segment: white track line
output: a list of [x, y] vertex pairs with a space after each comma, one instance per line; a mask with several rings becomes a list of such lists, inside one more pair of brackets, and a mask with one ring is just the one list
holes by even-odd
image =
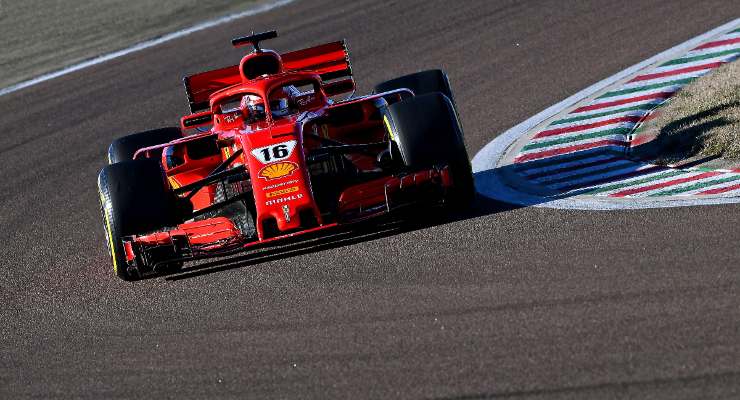
[[718, 38], [718, 40], [725, 40], [729, 39], [740, 38], [740, 32], [737, 32], [733, 33], [729, 33]]
[[[569, 139], [583, 135], [589, 135], [593, 133], [611, 131], [619, 129], [632, 129], [636, 124], [633, 122], [617, 122], [612, 124], [600, 126], [593, 128], [585, 129], [578, 131], [564, 133], [560, 133], [555, 135], [545, 136], [530, 140], [526, 145], [552, 142]], [[565, 144], [570, 142], [560, 143], [561, 144]]]
[[[610, 134], [592, 138], [588, 138], [561, 143], [553, 144], [544, 147], [525, 149], [527, 150], [522, 149], [519, 153], [521, 155], [525, 155], [546, 152], [544, 151], [556, 150], [586, 144], [604, 141], [607, 140], [613, 140], [627, 142], [627, 134]], [[573, 153], [579, 150], [574, 150], [567, 153]]]
[[633, 110], [629, 111], [624, 111], [619, 113], [609, 114], [605, 116], [585, 119], [580, 120], [576, 121], [567, 122], [556, 124], [551, 124], [544, 130], [550, 129], [563, 128], [579, 126], [591, 124], [613, 119], [617, 118], [628, 117], [643, 117], [650, 112], [647, 110]]
[[[711, 176], [672, 185], [665, 187], [660, 187], [642, 191], [628, 195], [625, 197], [637, 198], [648, 197], [654, 194], [673, 190], [677, 190], [705, 182], [718, 179], [719, 176]], [[706, 173], [702, 171], [692, 171], [688, 173], [680, 175], [673, 176], [669, 178], [643, 184], [635, 187], [623, 188], [621, 191], [639, 189], [645, 188], [659, 184], [682, 179], [691, 179]], [[617, 191], [613, 193], [619, 193], [620, 191]]]
[[724, 192], [723, 195], [733, 196], [740, 195], [740, 189], [735, 189], [731, 191]]
[[477, 190], [484, 196], [515, 204], [568, 209], [599, 210], [636, 209], [728, 203], [738, 202], [737, 198], [678, 199], [672, 198], [659, 198], [648, 200], [642, 199], [635, 201], [624, 200], [612, 201], [608, 199], [598, 200], [591, 198], [566, 198], [553, 200], [521, 192], [507, 186], [501, 174], [495, 171], [498, 162], [505, 155], [506, 151], [515, 141], [541, 123], [566, 109], [623, 79], [659, 61], [673, 59], [677, 57], [668, 58], [673, 54], [684, 54], [711, 38], [740, 25], [740, 17], [685, 42], [671, 48], [584, 89], [552, 106], [540, 112], [506, 131], [487, 144], [473, 157], [472, 164], [476, 177]]
[[619, 86], [618, 90], [635, 89], [655, 84], [659, 84], [667, 82], [680, 80], [692, 78], [697, 78], [707, 73], [707, 70], [700, 70], [686, 73], [648, 80], [632, 82], [628, 82], [623, 84]]
[[[661, 104], [667, 100], [664, 98], [654, 98], [656, 99], [643, 100], [622, 104], [611, 106], [604, 107], [586, 111], [573, 112], [566, 117], [585, 117], [598, 114], [617, 111], [625, 108], [629, 108], [648, 105], [656, 106]], [[584, 104], [581, 106], [587, 106], [592, 105], [590, 102]], [[632, 97], [638, 97], [637, 95]], [[593, 100], [597, 102], [597, 99]]]
[[[638, 95], [636, 96], [644, 95], [661, 92], [672, 93], [677, 91], [687, 85], [683, 83], [681, 84], [676, 84], [667, 86], [663, 86], [656, 88], [647, 88], [651, 85], [645, 85], [641, 87], [635, 87], [636, 91], [629, 93], [633, 96]], [[617, 95], [606, 97], [601, 98], [598, 100], [603, 100], [610, 99], [619, 100], [623, 98], [628, 98], [630, 97], [626, 94], [622, 95]]]
[[[629, 100], [638, 97], [661, 93], [675, 93], [679, 89], [686, 85], [676, 85], [672, 86], [668, 86], [656, 88], [648, 89], [643, 91], [630, 93], [595, 99], [587, 105], [595, 105], [617, 101], [625, 100]], [[628, 106], [633, 103], [628, 103], [621, 105], [623, 107]]]
[[[687, 68], [698, 67], [720, 62], [724, 63], [737, 57], [734, 53], [733, 55], [726, 55], [716, 56], [712, 58], [704, 59], [693, 61], [688, 62], [680, 64], [675, 64], [661, 67], [657, 67], [648, 73], [651, 74], [669, 72], [676, 70]], [[719, 67], [709, 67], [708, 69], [714, 69]]]
[[160, 37], [142, 42], [121, 50], [98, 56], [83, 62], [46, 74], [0, 89], [0, 96], [4, 95], [50, 80], [99, 64], [118, 58], [186, 36], [199, 31], [230, 22], [237, 19], [266, 12], [293, 2], [295, 0], [278, 0], [274, 2], [261, 5], [257, 7], [234, 14], [216, 19], [206, 21], [185, 29], [167, 34]]
[[715, 47], [697, 50], [693, 50], [689, 52], [680, 58], [688, 58], [692, 57], [697, 56], [716, 53], [729, 50], [735, 50], [740, 48], [740, 43], [733, 43], [735, 44], [730, 44], [722, 46]]
[[685, 74], [683, 73], [676, 75], [671, 75], [667, 77], [663, 76], [654, 77], [650, 78], [645, 78], [645, 76], [652, 75], [652, 72], [648, 72], [644, 75], [639, 76], [642, 80], [629, 83], [641, 83], [650, 84], [660, 82], [667, 78], [672, 77], [684, 77], [685, 75], [692, 76], [696, 78], [703, 76], [713, 71], [716, 67], [714, 68], [708, 68], [690, 72]]
[[[681, 195], [695, 195], [702, 192], [709, 190], [724, 188], [734, 186], [740, 184], [740, 178], [736, 178], [738, 179], [728, 181], [726, 182], [692, 190], [681, 193]], [[727, 176], [722, 176], [714, 178], [716, 180], [730, 178]]]

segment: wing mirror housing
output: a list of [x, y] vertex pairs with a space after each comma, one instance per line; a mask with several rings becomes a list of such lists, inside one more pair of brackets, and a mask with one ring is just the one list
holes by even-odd
[[204, 126], [213, 124], [213, 114], [209, 111], [200, 112], [192, 114], [182, 117], [180, 123], [183, 130], [189, 129], [193, 129]]

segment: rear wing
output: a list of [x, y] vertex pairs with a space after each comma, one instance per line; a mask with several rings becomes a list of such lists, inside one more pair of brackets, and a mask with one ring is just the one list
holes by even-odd
[[209, 105], [209, 98], [212, 93], [227, 87], [240, 83], [241, 79], [238, 66], [234, 65], [229, 67], [222, 68], [184, 77], [183, 80], [191, 112], [194, 113], [208, 109]]
[[[287, 72], [296, 71], [309, 71], [319, 74], [324, 83], [341, 78], [349, 78], [353, 82], [348, 50], [344, 40], [282, 54], [283, 71]], [[238, 64], [227, 67], [191, 75], [183, 78], [184, 84], [190, 107], [192, 113], [208, 109], [210, 95], [217, 91], [242, 82]]]
[[284, 71], [310, 71], [319, 74], [321, 78], [325, 82], [344, 77], [351, 77], [352, 73], [347, 46], [344, 40], [282, 54], [283, 67]]

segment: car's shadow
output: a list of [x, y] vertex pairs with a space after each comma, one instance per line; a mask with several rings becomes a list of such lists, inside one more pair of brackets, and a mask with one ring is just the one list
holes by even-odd
[[414, 215], [403, 217], [397, 215], [379, 219], [373, 223], [369, 222], [348, 229], [340, 230], [327, 234], [323, 234], [305, 239], [258, 250], [248, 250], [233, 256], [221, 258], [193, 265], [186, 266], [174, 274], [163, 276], [167, 281], [176, 281], [229, 270], [251, 266], [263, 263], [360, 243], [441, 225], [457, 222], [510, 210], [519, 206], [500, 202], [483, 196], [478, 195], [472, 207], [468, 212], [451, 215], [442, 214], [438, 209], [432, 209], [421, 211]]

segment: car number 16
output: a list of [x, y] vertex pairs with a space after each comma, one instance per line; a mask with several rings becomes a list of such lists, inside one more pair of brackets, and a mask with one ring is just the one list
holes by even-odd
[[283, 160], [290, 157], [297, 143], [295, 140], [253, 149], [251, 154], [262, 163], [265, 164]]

